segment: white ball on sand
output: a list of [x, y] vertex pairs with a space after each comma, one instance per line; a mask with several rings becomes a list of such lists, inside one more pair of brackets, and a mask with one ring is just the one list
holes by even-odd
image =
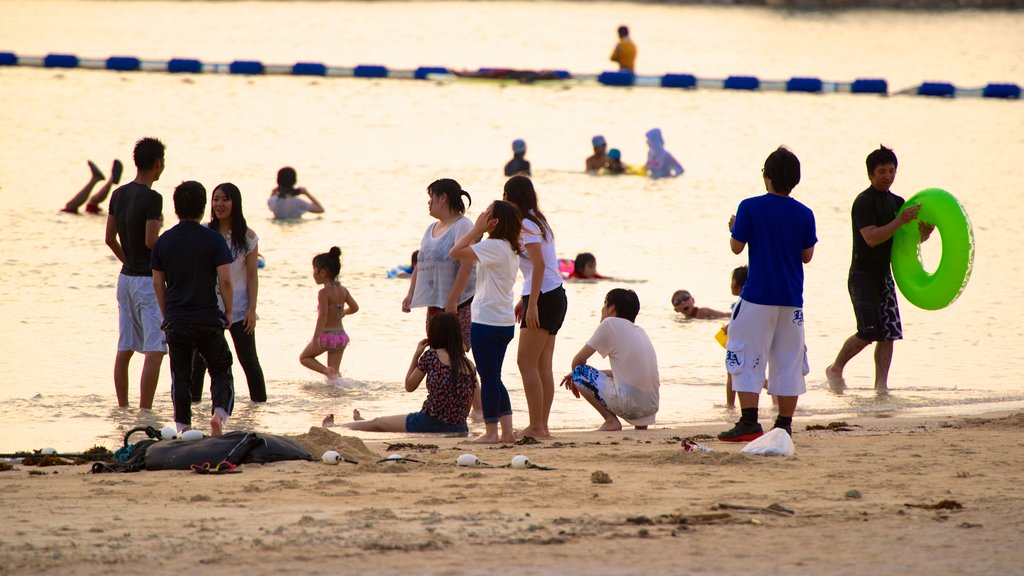
[[322, 461], [326, 464], [331, 465], [336, 465], [341, 462], [342, 458], [338, 452], [330, 450], [323, 453], [322, 457]]
[[170, 426], [166, 426], [161, 429], [161, 435], [162, 439], [167, 440], [173, 439], [176, 435], [176, 431], [174, 427]]
[[56, 449], [51, 447], [48, 447], [41, 449], [40, 453], [43, 455], [53, 455], [57, 453]]
[[396, 453], [392, 453], [386, 458], [389, 460], [401, 460], [405, 457], [403, 455]]
[[191, 429], [190, 430], [183, 432], [180, 436], [181, 439], [190, 441], [195, 440], [199, 440], [203, 438], [204, 434], [201, 430]]
[[530, 463], [529, 459], [524, 455], [515, 455], [511, 460], [511, 467], [513, 468], [520, 469], [529, 467]]
[[469, 467], [479, 465], [480, 461], [476, 455], [468, 453], [460, 455], [457, 459], [457, 465], [465, 467]]

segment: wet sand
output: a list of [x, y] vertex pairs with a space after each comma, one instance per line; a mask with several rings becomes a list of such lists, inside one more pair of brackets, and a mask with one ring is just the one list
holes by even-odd
[[[979, 418], [868, 418], [838, 423], [796, 422], [794, 457], [764, 457], [739, 454], [741, 446], [713, 441], [717, 427], [657, 428], [647, 431], [565, 433], [539, 444], [474, 447], [464, 439], [396, 436], [392, 442], [364, 441], [317, 427], [299, 438], [316, 456], [332, 448], [360, 463], [329, 466], [317, 461], [242, 466], [239, 474], [209, 476], [171, 471], [92, 475], [87, 466], [22, 467], [0, 473], [0, 483], [5, 519], [0, 530], [0, 574], [129, 572], [247, 574], [326, 574], [370, 572], [381, 574], [677, 574], [681, 573], [822, 574], [1014, 574], [1023, 563], [1024, 500], [1019, 485], [1024, 457], [1024, 413], [998, 413]], [[499, 468], [518, 454], [553, 470]], [[458, 467], [455, 458], [469, 451], [493, 467]], [[680, 442], [690, 436], [714, 451], [684, 453]], [[421, 462], [376, 463], [393, 452]]]

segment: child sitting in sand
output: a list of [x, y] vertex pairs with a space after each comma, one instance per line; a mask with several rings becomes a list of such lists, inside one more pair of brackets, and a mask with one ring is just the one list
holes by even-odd
[[[342, 320], [345, 316], [356, 313], [360, 308], [347, 289], [339, 283], [341, 249], [333, 246], [329, 252], [317, 255], [313, 260], [313, 277], [317, 284], [325, 285], [318, 293], [318, 316], [313, 338], [300, 355], [300, 362], [306, 367], [327, 377], [328, 381], [336, 381], [340, 376], [340, 364], [345, 350], [350, 340], [343, 327]], [[327, 367], [315, 358], [325, 352], [329, 355]]]
[[[460, 323], [455, 315], [442, 312], [433, 317], [428, 328], [428, 338], [418, 343], [405, 379], [405, 387], [408, 392], [414, 392], [426, 377], [428, 394], [420, 412], [379, 417], [369, 420], [364, 419], [357, 408], [353, 413], [353, 422], [342, 424], [347, 428], [364, 431], [385, 432], [442, 433], [468, 435], [467, 421], [477, 383], [476, 368], [466, 355], [462, 340]], [[324, 419], [323, 427], [336, 426], [333, 414]]]

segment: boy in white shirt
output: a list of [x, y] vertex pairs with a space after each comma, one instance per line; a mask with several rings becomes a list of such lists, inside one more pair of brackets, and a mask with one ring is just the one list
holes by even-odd
[[[654, 423], [659, 406], [659, 393], [660, 381], [655, 350], [646, 332], [634, 323], [640, 307], [637, 295], [631, 290], [616, 288], [607, 293], [601, 313], [601, 323], [587, 342], [575, 356], [572, 362], [572, 372], [563, 378], [562, 384], [576, 396], [585, 398], [605, 419], [599, 431], [617, 431], [623, 429], [619, 418], [623, 418], [639, 431]], [[611, 371], [601, 371], [584, 363], [596, 352], [610, 359]]]

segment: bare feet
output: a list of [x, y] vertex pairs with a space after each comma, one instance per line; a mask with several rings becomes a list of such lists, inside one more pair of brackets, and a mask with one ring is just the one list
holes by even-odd
[[330, 414], [324, 418], [322, 422], [322, 427], [326, 428], [333, 427], [337, 426], [334, 419], [334, 414]]
[[477, 437], [476, 439], [472, 440], [472, 443], [485, 444], [495, 444], [500, 442], [499, 438], [496, 431], [492, 433], [488, 432]]
[[211, 436], [219, 436], [223, 434], [223, 422], [219, 414], [215, 414], [210, 420], [211, 432]]
[[840, 394], [847, 388], [847, 386], [843, 377], [841, 369], [838, 371], [833, 369], [833, 365], [829, 365], [825, 370], [826, 379], [829, 388], [833, 393]]
[[598, 431], [618, 431], [622, 430], [622, 426], [620, 421], [616, 418], [613, 420], [606, 420], [598, 429]]
[[526, 437], [541, 438], [549, 437], [551, 435], [545, 431], [541, 429], [537, 429], [531, 426], [529, 426], [515, 433], [515, 439], [521, 439]]
[[477, 422], [483, 421], [484, 417], [482, 411], [476, 410], [472, 410], [469, 416], [470, 420]]
[[353, 420], [356, 421], [362, 421], [366, 419], [361, 416], [361, 415], [358, 409], [354, 409], [353, 412]]

